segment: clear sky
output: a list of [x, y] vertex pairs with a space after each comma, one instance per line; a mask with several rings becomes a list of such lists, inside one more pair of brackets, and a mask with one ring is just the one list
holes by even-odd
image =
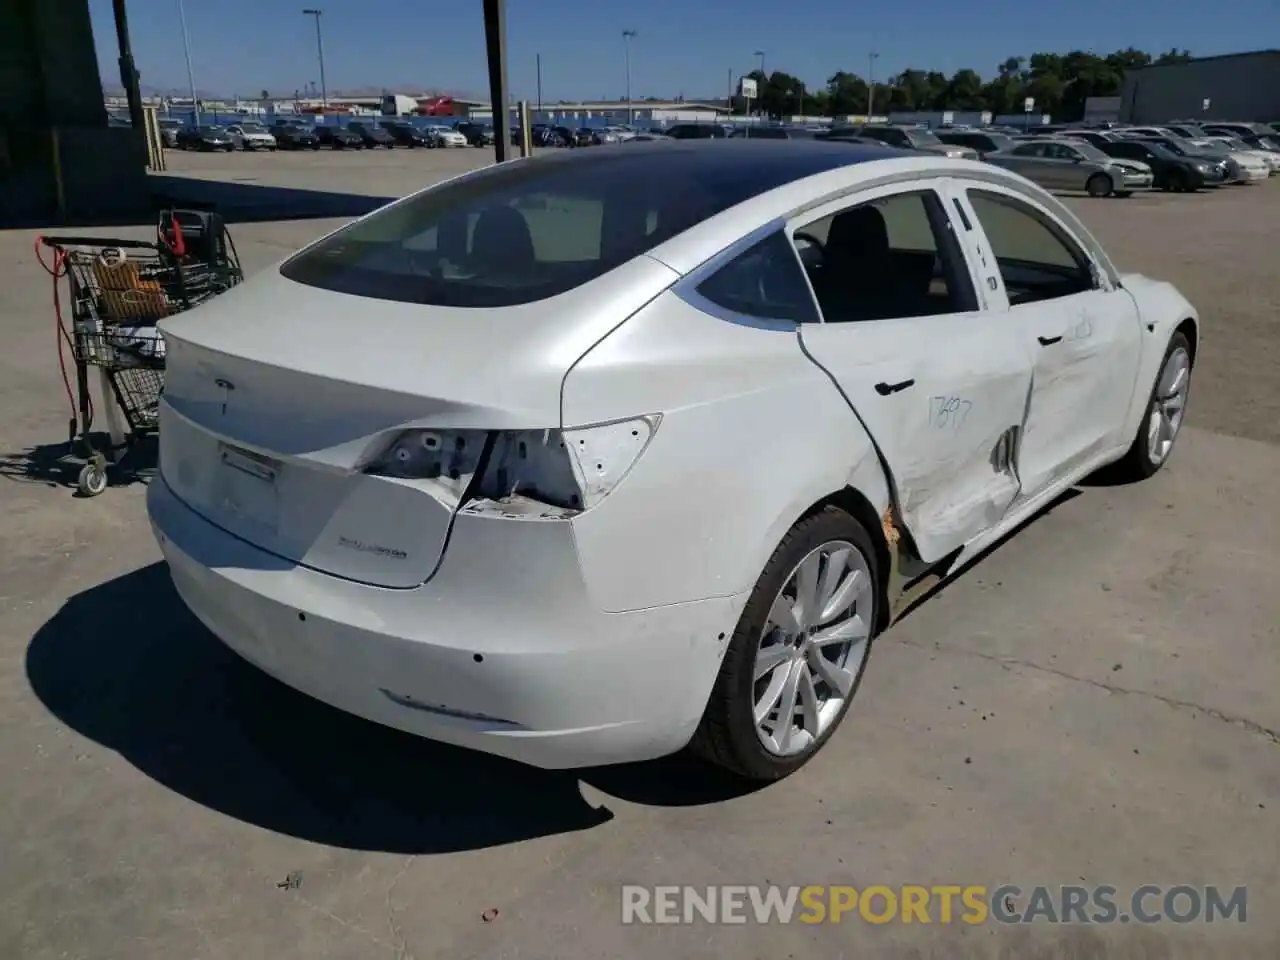
[[[542, 55], [543, 100], [613, 98], [625, 95], [622, 30], [632, 28], [632, 93], [635, 98], [724, 95], [730, 70], [740, 73], [757, 67], [756, 50], [764, 50], [766, 70], [786, 70], [816, 89], [838, 68], [866, 75], [869, 51], [877, 50], [876, 79], [913, 67], [945, 72], [972, 66], [986, 78], [1007, 56], [1080, 49], [1103, 53], [1130, 46], [1156, 53], [1177, 46], [1200, 56], [1280, 46], [1280, 1], [1238, 0], [1224, 8], [1194, 0], [1085, 0], [1039, 5], [1016, 0], [922, 0], [865, 5], [847, 0], [808, 0], [799, 4], [765, 0], [654, 0], [626, 5], [606, 0], [507, 0], [509, 80], [516, 98], [536, 98], [536, 55]], [[314, 0], [323, 10], [326, 79], [329, 90], [369, 86], [407, 92], [435, 88], [485, 95], [487, 89], [481, 0]], [[301, 13], [308, 0], [184, 0], [196, 85], [203, 92], [257, 96], [262, 89], [283, 97], [319, 78], [312, 20]], [[185, 90], [187, 81], [177, 0], [127, 0], [135, 55], [144, 86]], [[89, 0], [105, 85], [119, 85], [110, 0]]]

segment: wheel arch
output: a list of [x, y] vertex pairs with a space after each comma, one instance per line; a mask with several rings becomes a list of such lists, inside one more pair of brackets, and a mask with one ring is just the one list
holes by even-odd
[[877, 631], [887, 628], [890, 621], [889, 585], [893, 562], [884, 527], [884, 510], [878, 510], [861, 490], [851, 485], [846, 485], [815, 502], [796, 519], [792, 526], [830, 507], [834, 507], [850, 515], [865, 529], [875, 549], [877, 573]]

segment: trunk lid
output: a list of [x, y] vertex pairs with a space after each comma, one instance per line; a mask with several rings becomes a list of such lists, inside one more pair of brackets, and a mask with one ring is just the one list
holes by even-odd
[[360, 468], [404, 429], [541, 429], [560, 426], [560, 390], [566, 372], [595, 342], [673, 282], [678, 275], [657, 261], [642, 257], [562, 296], [502, 310], [445, 308], [368, 299], [303, 286], [270, 271], [162, 324], [166, 342], [166, 384], [161, 410], [161, 476], [178, 497], [213, 524], [284, 559], [350, 579], [387, 587], [410, 588], [428, 579], [439, 562], [457, 500], [437, 483], [366, 475]]

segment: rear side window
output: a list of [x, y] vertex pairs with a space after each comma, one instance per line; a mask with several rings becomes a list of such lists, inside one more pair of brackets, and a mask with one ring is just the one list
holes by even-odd
[[776, 231], [729, 262], [697, 287], [698, 294], [717, 306], [736, 314], [759, 318], [803, 323], [819, 321], [815, 302], [792, 245], [781, 231]]
[[498, 165], [468, 177], [430, 189], [354, 223], [295, 256], [281, 267], [281, 274], [296, 282], [359, 296], [412, 303], [460, 307], [501, 307], [538, 301], [568, 291], [606, 273], [703, 220], [773, 186], [787, 174], [743, 166], [736, 170], [700, 158], [697, 152], [666, 154], [660, 176], [653, 173], [653, 153], [640, 149], [609, 157], [593, 156], [586, 162], [570, 157]]

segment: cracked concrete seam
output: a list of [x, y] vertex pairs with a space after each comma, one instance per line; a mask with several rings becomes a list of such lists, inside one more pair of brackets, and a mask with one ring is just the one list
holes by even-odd
[[1050, 674], [1067, 680], [1086, 684], [1113, 694], [1139, 697], [1154, 700], [1174, 709], [1196, 711], [1223, 723], [1238, 727], [1280, 746], [1280, 731], [1272, 729], [1247, 718], [1231, 715], [1219, 709], [1149, 691], [1122, 687], [1086, 677], [1075, 675], [1057, 668], [1016, 658], [984, 653], [962, 647], [924, 644], [913, 640], [899, 639], [896, 643], [926, 651], [934, 651], [975, 658], [1009, 667], [1021, 667]]
[[395, 910], [392, 898], [396, 888], [417, 858], [416, 854], [407, 857], [406, 861], [387, 887], [384, 897], [387, 914], [387, 922], [394, 941], [394, 947], [398, 960], [416, 960], [415, 956], [409, 949], [405, 938], [394, 917]]

